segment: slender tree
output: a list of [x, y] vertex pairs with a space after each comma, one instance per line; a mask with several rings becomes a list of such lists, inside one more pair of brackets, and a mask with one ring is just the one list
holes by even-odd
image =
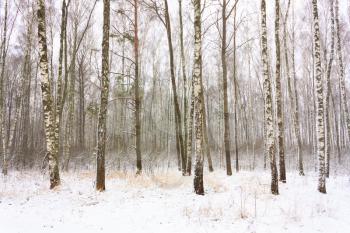
[[278, 177], [276, 163], [275, 155], [274, 134], [273, 116], [272, 95], [271, 81], [269, 75], [268, 49], [267, 42], [267, 37], [266, 14], [266, 4], [265, 0], [261, 0], [261, 45], [262, 49], [261, 56], [262, 54], [263, 73], [264, 83], [263, 81], [264, 99], [264, 110], [265, 114], [266, 134], [265, 142], [266, 147], [265, 150], [268, 155], [270, 160], [271, 172], [271, 190], [272, 194], [279, 195], [278, 186]]
[[141, 174], [142, 170], [141, 151], [141, 119], [140, 121], [141, 115], [141, 104], [139, 86], [139, 47], [138, 26], [138, 1], [140, 0], [134, 0], [134, 43], [135, 75], [135, 81], [134, 85], [135, 91], [135, 128], [136, 144], [135, 148], [136, 150], [137, 164], [136, 162], [137, 168], [137, 174]]
[[[55, 119], [56, 123], [55, 130], [56, 136], [58, 139], [56, 143], [57, 143], [57, 147], [59, 148], [60, 140], [60, 135], [61, 121], [63, 112], [64, 98], [65, 100], [64, 93], [64, 89], [66, 89], [66, 83], [67, 82], [63, 83], [63, 69], [64, 63], [63, 59], [64, 60], [66, 65], [67, 49], [66, 38], [67, 32], [66, 27], [67, 29], [67, 9], [68, 7], [66, 3], [66, 0], [63, 0], [62, 5], [61, 13], [60, 38], [59, 60], [58, 69], [57, 86], [57, 90], [55, 112]], [[67, 76], [68, 75], [65, 75], [65, 80]], [[67, 69], [67, 66], [65, 66], [65, 69]]]
[[228, 18], [226, 10], [227, 6], [226, 0], [223, 0], [222, 9], [222, 34], [221, 57], [222, 66], [223, 88], [223, 100], [224, 122], [224, 143], [225, 149], [226, 167], [226, 171], [227, 175], [231, 176], [232, 174], [231, 160], [230, 149], [230, 124], [228, 104], [228, 95], [227, 82], [228, 84], [227, 77], [227, 55], [226, 51], [227, 47], [227, 18]]
[[38, 31], [39, 53], [39, 66], [41, 79], [42, 101], [44, 112], [45, 133], [46, 137], [46, 141], [47, 157], [49, 162], [50, 184], [51, 190], [60, 184], [60, 179], [58, 165], [58, 145], [57, 141], [58, 139], [55, 130], [56, 125], [53, 99], [52, 95], [50, 82], [49, 77], [49, 68], [47, 50], [46, 26], [45, 11], [45, 0], [38, 0], [38, 8], [37, 12], [38, 22]]
[[97, 162], [96, 186], [96, 190], [101, 191], [105, 191], [105, 159], [106, 137], [106, 126], [107, 108], [109, 92], [109, 45], [110, 23], [110, 0], [104, 0], [103, 13], [103, 29], [102, 52], [102, 68], [101, 87], [100, 106], [98, 118], [97, 148], [97, 152], [96, 156]]
[[203, 154], [203, 125], [203, 110], [202, 105], [204, 104], [201, 97], [202, 87], [200, 80], [202, 59], [202, 43], [201, 20], [201, 0], [194, 0], [194, 29], [195, 33], [194, 38], [195, 43], [194, 48], [193, 88], [194, 96], [193, 94], [194, 102], [195, 136], [195, 164], [194, 185], [194, 189], [196, 194], [200, 195], [204, 195], [203, 176], [203, 161], [204, 163]]
[[324, 114], [325, 120], [325, 131], [326, 129], [325, 138], [325, 170], [326, 176], [329, 177], [330, 163], [330, 144], [331, 136], [330, 131], [331, 127], [330, 126], [329, 101], [331, 93], [331, 86], [330, 82], [332, 66], [334, 58], [335, 38], [335, 29], [334, 8], [334, 0], [330, 0], [330, 4], [331, 24], [331, 49], [327, 66], [326, 74], [325, 95], [324, 105], [325, 111], [324, 109], [325, 116]]
[[[73, 23], [73, 48], [72, 61], [69, 72], [69, 82], [67, 94], [68, 94], [68, 116], [65, 135], [64, 149], [63, 149], [65, 161], [64, 167], [66, 171], [68, 171], [69, 163], [71, 156], [71, 151], [72, 145], [74, 141], [73, 133], [74, 115], [74, 107], [75, 109], [74, 100], [75, 93], [76, 71], [76, 55], [75, 51], [77, 46], [78, 32], [77, 33], [78, 27], [78, 22], [76, 18]], [[57, 127], [59, 128], [59, 124]]]
[[344, 115], [345, 119], [345, 123], [348, 134], [348, 138], [350, 141], [350, 117], [348, 108], [346, 92], [345, 79], [345, 74], [343, 57], [342, 52], [343, 52], [342, 47], [340, 27], [339, 12], [339, 0], [335, 0], [335, 21], [336, 27], [337, 47], [337, 55], [340, 74], [339, 76], [340, 84], [341, 97], [343, 105]]
[[187, 110], [188, 106], [187, 93], [187, 86], [186, 65], [185, 53], [184, 42], [184, 36], [183, 21], [183, 17], [182, 0], [178, 0], [179, 6], [179, 17], [180, 37], [180, 41], [181, 61], [182, 74], [183, 82], [183, 109], [184, 111], [183, 116], [184, 136], [183, 140], [184, 154], [184, 158], [187, 158], [187, 150], [185, 147], [187, 146], [188, 134], [187, 127], [188, 129], [187, 120]]
[[190, 110], [188, 124], [188, 139], [186, 147], [187, 153], [186, 169], [186, 173], [187, 175], [191, 175], [192, 165], [192, 145], [193, 131], [193, 127], [194, 109], [194, 90], [193, 88], [194, 80], [192, 76], [191, 87], [192, 85], [191, 92], [191, 99]]
[[277, 139], [278, 149], [277, 149], [279, 156], [279, 178], [284, 184], [286, 181], [286, 170], [285, 166], [284, 143], [284, 121], [283, 117], [282, 98], [281, 75], [281, 63], [280, 40], [280, 5], [279, 0], [275, 0], [275, 37], [276, 55], [275, 86], [276, 92], [275, 97], [277, 117]]
[[8, 1], [6, 0], [5, 3], [4, 8], [5, 10], [3, 26], [3, 38], [1, 44], [1, 66], [0, 87], [0, 134], [1, 146], [0, 150], [3, 157], [3, 161], [2, 172], [6, 176], [8, 172], [7, 153], [6, 143], [5, 130], [5, 118], [4, 97], [4, 87], [5, 73], [7, 50], [6, 51], [7, 37], [7, 32], [8, 10]]
[[325, 170], [325, 147], [324, 124], [324, 108], [323, 88], [322, 71], [321, 60], [320, 37], [320, 29], [319, 24], [318, 11], [317, 0], [313, 0], [312, 3], [313, 13], [314, 35], [313, 40], [314, 38], [314, 49], [315, 65], [316, 91], [315, 89], [316, 95], [316, 120], [317, 152], [319, 163], [319, 175], [318, 190], [322, 193], [326, 193]]
[[[288, 35], [287, 34], [287, 24], [289, 15], [290, 5], [291, 1], [289, 0], [287, 5], [287, 9], [286, 13], [284, 17], [283, 30], [283, 38], [284, 54], [286, 74], [287, 78], [288, 94], [290, 99], [294, 133], [295, 139], [297, 143], [297, 159], [299, 175], [304, 176], [303, 160], [301, 148], [301, 139], [299, 121], [298, 98], [297, 94], [296, 77], [295, 72], [294, 49], [293, 45], [292, 59], [293, 79], [292, 81], [292, 74], [290, 66], [288, 50], [287, 39]], [[294, 90], [293, 92], [292, 85], [294, 82]]]
[[165, 4], [164, 13], [164, 21], [163, 21], [166, 28], [169, 52], [169, 57], [170, 69], [172, 88], [174, 102], [175, 124], [176, 137], [178, 149], [178, 153], [180, 156], [181, 160], [181, 164], [182, 174], [185, 175], [186, 173], [186, 159], [184, 150], [182, 130], [181, 120], [181, 116], [178, 98], [177, 91], [176, 81], [175, 76], [175, 72], [174, 55], [172, 39], [172, 33], [171, 26], [169, 9], [168, 4], [168, 0], [164, 0], [164, 6]]
[[233, 9], [234, 15], [234, 20], [233, 27], [234, 25], [233, 36], [233, 75], [234, 95], [234, 134], [235, 154], [235, 166], [236, 172], [239, 172], [239, 163], [238, 142], [238, 88], [237, 67], [237, 28], [238, 26], [236, 22], [237, 18], [237, 12], [236, 8], [238, 1], [239, 0], [236, 0], [236, 2]]

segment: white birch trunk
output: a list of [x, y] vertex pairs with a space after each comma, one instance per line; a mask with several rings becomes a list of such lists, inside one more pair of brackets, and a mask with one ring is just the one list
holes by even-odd
[[40, 58], [39, 65], [41, 81], [42, 98], [42, 102], [44, 110], [44, 118], [46, 139], [47, 157], [49, 162], [50, 184], [51, 189], [59, 185], [60, 181], [58, 166], [58, 152], [57, 135], [55, 132], [56, 127], [56, 123], [54, 109], [54, 105], [49, 77], [49, 68], [47, 50], [46, 28], [45, 15], [45, 0], [38, 0], [38, 9], [37, 13], [38, 17], [38, 31], [39, 53]]
[[317, 142], [316, 140], [317, 148], [317, 152], [319, 164], [319, 175], [318, 190], [322, 193], [326, 193], [325, 172], [325, 142], [324, 119], [323, 85], [322, 74], [321, 56], [320, 41], [320, 31], [319, 24], [318, 11], [317, 0], [312, 0], [313, 10], [314, 35], [314, 52], [315, 62], [316, 94], [316, 130]]
[[278, 177], [275, 156], [274, 133], [273, 117], [272, 100], [272, 93], [271, 82], [268, 69], [269, 69], [268, 56], [267, 37], [266, 14], [266, 4], [265, 0], [261, 0], [261, 43], [262, 49], [261, 56], [262, 54], [263, 74], [264, 83], [263, 81], [264, 99], [265, 106], [264, 107], [266, 128], [265, 149], [270, 159], [271, 175], [271, 193], [277, 195], [279, 194], [278, 189]]
[[201, 97], [202, 87], [200, 80], [201, 80], [201, 61], [202, 57], [201, 52], [202, 48], [201, 33], [201, 5], [200, 0], [194, 0], [194, 26], [195, 34], [194, 57], [193, 84], [194, 102], [194, 110], [195, 128], [195, 163], [194, 186], [195, 192], [200, 195], [204, 195], [203, 178], [203, 139], [202, 141], [203, 129], [202, 125], [203, 123], [203, 110], [202, 105], [204, 104]]

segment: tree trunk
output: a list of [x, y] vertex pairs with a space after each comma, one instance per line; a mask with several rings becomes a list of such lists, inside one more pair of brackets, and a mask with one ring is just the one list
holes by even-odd
[[292, 53], [292, 62], [293, 78], [293, 82], [294, 92], [289, 93], [295, 96], [291, 97], [291, 102], [295, 101], [293, 106], [293, 104], [292, 103], [293, 111], [293, 123], [295, 132], [296, 142], [297, 140], [298, 166], [299, 174], [300, 176], [304, 176], [303, 160], [302, 151], [302, 142], [300, 131], [299, 109], [298, 95], [297, 92], [298, 87], [297, 86], [296, 72], [295, 65], [295, 37], [294, 28], [293, 30], [293, 34], [292, 36], [293, 40], [292, 42], [293, 46]]
[[167, 0], [164, 0], [165, 4], [165, 22], [167, 34], [168, 44], [169, 50], [170, 68], [171, 78], [173, 97], [174, 101], [175, 123], [176, 138], [179, 149], [181, 161], [182, 173], [184, 176], [186, 173], [186, 159], [184, 149], [182, 131], [181, 121], [181, 117], [178, 99], [176, 85], [175, 74], [174, 55], [172, 41], [172, 37], [170, 19], [169, 13], [168, 4]]
[[195, 33], [194, 37], [195, 41], [194, 50], [194, 60], [193, 83], [194, 100], [195, 118], [195, 164], [194, 187], [195, 193], [199, 195], [204, 195], [203, 178], [203, 141], [202, 137], [203, 125], [203, 104], [201, 96], [202, 88], [201, 81], [201, 61], [202, 57], [201, 52], [202, 48], [201, 20], [201, 5], [200, 0], [194, 0], [194, 27]]
[[[238, 144], [238, 119], [237, 115], [238, 111], [238, 88], [237, 75], [237, 71], [236, 58], [237, 60], [236, 53], [236, 42], [237, 36], [236, 38], [237, 30], [236, 20], [237, 16], [236, 6], [235, 4], [234, 15], [234, 24], [233, 47], [233, 63], [234, 68], [233, 73], [234, 96], [234, 133], [235, 153], [235, 166], [236, 172], [239, 172], [239, 163]], [[238, 1], [239, 0], [236, 0], [236, 5]]]
[[277, 149], [279, 156], [279, 178], [281, 182], [286, 183], [286, 170], [285, 165], [284, 142], [284, 121], [283, 117], [282, 98], [281, 75], [281, 67], [280, 62], [281, 64], [280, 41], [280, 5], [279, 0], [275, 0], [275, 35], [276, 57], [276, 62], [275, 87], [276, 91], [275, 96], [276, 107], [277, 117], [277, 139], [278, 149]]
[[348, 138], [350, 142], [350, 117], [348, 108], [346, 92], [345, 77], [344, 65], [343, 60], [341, 39], [340, 30], [339, 9], [339, 1], [335, 0], [335, 16], [337, 43], [337, 49], [338, 61], [340, 73], [339, 77], [340, 81], [341, 99], [342, 99], [344, 114], [345, 112], [345, 122], [348, 134]]
[[184, 148], [187, 144], [188, 136], [188, 132], [187, 127], [188, 129], [187, 120], [187, 109], [188, 105], [187, 94], [187, 86], [186, 67], [186, 62], [184, 48], [184, 38], [183, 25], [182, 6], [182, 0], [179, 0], [179, 14], [180, 34], [180, 40], [181, 60], [182, 68], [183, 88], [183, 106], [184, 114], [183, 112], [184, 120], [184, 124], [183, 122], [184, 128], [184, 137], [183, 141], [184, 153], [184, 158], [187, 158], [187, 150]]
[[2, 61], [1, 67], [0, 88], [0, 121], [1, 127], [0, 131], [1, 135], [0, 141], [1, 139], [1, 146], [0, 150], [3, 157], [3, 162], [2, 173], [7, 176], [8, 170], [6, 145], [5, 128], [5, 112], [4, 103], [5, 95], [4, 91], [6, 59], [7, 53], [6, 54], [7, 32], [7, 28], [8, 8], [8, 4], [7, 0], [5, 2], [5, 10], [4, 23], [3, 34], [3, 38], [1, 46], [2, 51], [0, 51], [1, 53], [1, 63]]
[[74, 22], [73, 42], [72, 57], [69, 73], [70, 78], [69, 82], [68, 93], [68, 116], [66, 130], [64, 137], [65, 143], [64, 141], [63, 149], [65, 161], [64, 166], [64, 170], [68, 171], [69, 162], [71, 157], [71, 151], [74, 141], [73, 135], [74, 115], [74, 98], [75, 92], [76, 70], [76, 54], [75, 52], [77, 48], [77, 38], [78, 22]]
[[140, 0], [134, 0], [134, 33], [134, 43], [135, 75], [135, 81], [134, 85], [135, 91], [135, 123], [136, 145], [136, 156], [137, 174], [141, 174], [142, 172], [141, 150], [141, 119], [140, 121], [141, 115], [141, 104], [139, 90], [139, 49], [138, 28], [138, 1]]
[[208, 136], [208, 132], [206, 114], [206, 110], [204, 94], [203, 76], [202, 73], [202, 63], [201, 65], [201, 70], [200, 81], [202, 90], [201, 94], [202, 104], [203, 119], [202, 117], [203, 123], [202, 122], [203, 128], [202, 134], [203, 138], [203, 152], [205, 152], [208, 162], [208, 168], [210, 172], [213, 172], [213, 168], [210, 150], [210, 148]]
[[226, 29], [227, 25], [226, 6], [227, 8], [226, 0], [223, 0], [222, 11], [222, 35], [221, 56], [222, 64], [223, 86], [223, 102], [224, 102], [223, 106], [224, 116], [224, 143], [225, 147], [226, 167], [226, 172], [228, 176], [232, 175], [231, 159], [230, 152], [230, 123], [229, 119], [228, 100], [227, 79], [227, 63], [226, 59], [227, 53], [226, 55], [227, 44], [226, 39], [227, 35], [227, 31]]
[[287, 34], [287, 23], [289, 14], [290, 4], [290, 0], [288, 2], [287, 11], [284, 20], [284, 36], [283, 34], [284, 53], [287, 78], [288, 93], [290, 100], [291, 104], [291, 108], [295, 138], [295, 139], [297, 143], [297, 155], [298, 167], [299, 175], [304, 176], [303, 159], [301, 151], [301, 140], [299, 124], [298, 102], [297, 97], [297, 93], [296, 80], [294, 62], [294, 46], [293, 49], [292, 57], [293, 69], [294, 91], [294, 93], [292, 89], [292, 81], [288, 55]]
[[268, 51], [267, 40], [266, 12], [266, 4], [265, 0], [261, 0], [261, 31], [262, 29], [261, 37], [262, 55], [263, 73], [264, 83], [263, 81], [264, 97], [264, 106], [266, 129], [266, 144], [265, 142], [266, 147], [265, 149], [270, 159], [271, 175], [271, 190], [272, 194], [279, 195], [278, 186], [278, 177], [275, 156], [274, 133], [273, 117], [272, 100], [272, 94], [271, 81], [269, 75]]
[[320, 32], [318, 14], [317, 0], [312, 0], [313, 8], [313, 12], [314, 34], [314, 49], [316, 76], [316, 108], [316, 120], [317, 148], [317, 152], [319, 163], [319, 175], [318, 190], [322, 193], [326, 193], [325, 172], [325, 147], [324, 124], [324, 111], [323, 100], [324, 102], [323, 93], [323, 89], [322, 70], [321, 61], [320, 36]]
[[101, 89], [100, 108], [99, 112], [98, 121], [97, 149], [97, 165], [96, 186], [96, 190], [101, 191], [105, 191], [105, 159], [106, 137], [106, 125], [107, 109], [109, 90], [109, 45], [110, 23], [110, 0], [104, 0], [103, 21], [103, 29], [102, 52], [102, 66]]
[[57, 135], [55, 131], [56, 126], [55, 115], [55, 111], [51, 89], [49, 75], [47, 49], [46, 27], [45, 16], [45, 0], [38, 0], [38, 8], [37, 12], [38, 22], [38, 31], [39, 51], [40, 57], [39, 64], [41, 79], [42, 101], [44, 113], [45, 130], [47, 155], [49, 163], [50, 183], [50, 188], [52, 189], [60, 184], [60, 179], [58, 165], [58, 152]]
[[[62, 118], [65, 96], [66, 96], [67, 82], [67, 44], [67, 37], [66, 39], [67, 32], [66, 27], [67, 29], [67, 17], [68, 17], [66, 0], [63, 0], [62, 5], [61, 14], [62, 14], [61, 18], [60, 33], [60, 41], [59, 58], [58, 71], [56, 96], [55, 115], [55, 123], [56, 121], [55, 131], [57, 139], [56, 143], [57, 143], [56, 147], [58, 148], [58, 154], [60, 154], [60, 143], [61, 135], [60, 133]], [[65, 66], [65, 79], [63, 84], [63, 61]]]
[[189, 118], [188, 123], [189, 121], [188, 128], [188, 134], [187, 149], [186, 173], [187, 175], [191, 175], [192, 163], [192, 145], [193, 131], [193, 127], [194, 109], [194, 87], [193, 89], [194, 83], [193, 84], [194, 79], [192, 78], [191, 84], [192, 82], [191, 95], [191, 101]]
[[326, 177], [329, 177], [329, 173], [330, 167], [329, 168], [330, 160], [330, 126], [329, 101], [331, 93], [331, 86], [330, 82], [332, 65], [334, 57], [335, 39], [335, 29], [334, 8], [334, 1], [332, 0], [330, 2], [331, 25], [331, 49], [327, 67], [326, 79], [325, 90], [324, 110], [325, 116], [324, 114], [325, 120], [325, 131], [326, 129], [325, 138], [325, 164], [326, 162], [325, 169]]
[[85, 150], [85, 98], [85, 77], [84, 68], [85, 56], [83, 55], [79, 64], [79, 107], [78, 112], [79, 116], [78, 131], [78, 146], [79, 150]]

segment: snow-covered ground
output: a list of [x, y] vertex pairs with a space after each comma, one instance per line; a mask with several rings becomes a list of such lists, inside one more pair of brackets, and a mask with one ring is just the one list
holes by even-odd
[[206, 196], [196, 196], [192, 190], [193, 177], [182, 177], [178, 171], [162, 172], [156, 172], [152, 175], [144, 175], [136, 177], [130, 172], [112, 172], [108, 174], [106, 184], [107, 190], [102, 193], [94, 191], [94, 171], [82, 171], [75, 173], [61, 173], [62, 185], [54, 190], [48, 190], [48, 176], [35, 172], [11, 172], [7, 178], [0, 177], [0, 232], [7, 233], [55, 232], [59, 233], [70, 232], [96, 233], [100, 232], [145, 233], [156, 233], [160, 232], [173, 233], [194, 233], [198, 232], [219, 233], [255, 232], [260, 233], [291, 232], [289, 233], [305, 232], [350, 233], [350, 177], [338, 176], [330, 178], [327, 182], [328, 195], [317, 193], [317, 175], [308, 173], [306, 177], [300, 177], [295, 173], [288, 173], [288, 184], [280, 184], [280, 196], [269, 195], [269, 173], [259, 172], [241, 172], [228, 178], [223, 171], [219, 171], [205, 175], [205, 181]]

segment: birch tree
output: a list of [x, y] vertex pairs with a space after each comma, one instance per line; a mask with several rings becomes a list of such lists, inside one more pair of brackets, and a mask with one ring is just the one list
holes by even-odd
[[279, 178], [284, 184], [286, 181], [286, 170], [285, 166], [284, 143], [284, 127], [283, 110], [282, 105], [281, 70], [281, 63], [280, 40], [280, 4], [279, 0], [275, 0], [275, 35], [276, 57], [275, 83], [276, 94], [275, 95], [276, 108], [277, 118], [277, 139], [279, 159]]
[[268, 49], [267, 42], [267, 36], [266, 13], [266, 4], [265, 0], [261, 0], [261, 44], [262, 52], [261, 50], [262, 62], [263, 68], [262, 73], [264, 81], [263, 80], [264, 100], [264, 108], [266, 129], [265, 148], [266, 152], [269, 157], [270, 161], [271, 173], [271, 190], [272, 194], [279, 195], [278, 186], [278, 177], [275, 156], [274, 133], [272, 101], [272, 92], [271, 81], [269, 75]]
[[317, 0], [313, 0], [312, 3], [313, 14], [314, 34], [314, 49], [315, 65], [316, 91], [315, 89], [316, 95], [316, 130], [317, 142], [316, 140], [317, 148], [317, 152], [319, 164], [319, 171], [318, 190], [322, 193], [326, 193], [325, 170], [325, 146], [324, 125], [324, 121], [323, 88], [322, 71], [321, 60], [320, 37], [320, 29], [319, 24], [318, 11]]
[[47, 157], [49, 162], [50, 184], [50, 188], [52, 189], [60, 184], [60, 179], [58, 165], [58, 144], [57, 142], [58, 138], [54, 128], [56, 128], [55, 111], [51, 89], [49, 77], [49, 72], [46, 31], [45, 6], [45, 0], [38, 0], [38, 8], [37, 12], [38, 22], [38, 32], [39, 54], [39, 66], [41, 79], [42, 101], [44, 113], [44, 121], [45, 127], [46, 143]]
[[195, 30], [194, 39], [194, 44], [193, 85], [193, 93], [195, 128], [195, 164], [194, 185], [194, 189], [196, 194], [200, 195], [204, 195], [203, 176], [203, 161], [204, 163], [203, 154], [203, 125], [203, 110], [202, 106], [203, 104], [201, 96], [202, 89], [201, 80], [202, 50], [202, 43], [201, 20], [201, 0], [194, 0], [194, 32]]
[[326, 109], [324, 110], [325, 116], [324, 114], [325, 120], [325, 131], [326, 129], [325, 138], [325, 172], [327, 177], [329, 177], [330, 163], [330, 144], [331, 136], [330, 131], [331, 127], [330, 126], [329, 101], [331, 93], [331, 85], [330, 80], [331, 76], [332, 66], [334, 58], [335, 38], [335, 29], [334, 8], [334, 1], [330, 0], [330, 4], [331, 24], [331, 49], [327, 66], [326, 74], [325, 93], [324, 108]]
[[192, 167], [192, 145], [193, 131], [193, 127], [194, 109], [194, 90], [193, 85], [194, 87], [194, 80], [192, 76], [191, 85], [191, 100], [189, 116], [188, 123], [188, 138], [186, 148], [187, 152], [186, 169], [186, 175], [191, 175]]

